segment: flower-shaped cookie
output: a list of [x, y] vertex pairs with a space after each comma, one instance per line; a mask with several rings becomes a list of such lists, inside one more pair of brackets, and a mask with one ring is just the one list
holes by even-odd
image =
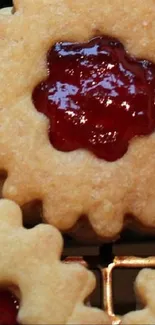
[[9, 286], [13, 284], [19, 288], [21, 302], [18, 315], [18, 322], [22, 324], [109, 324], [109, 317], [102, 311], [95, 308], [88, 307], [84, 305], [84, 301], [93, 289], [95, 284], [95, 279], [91, 272], [77, 263], [70, 264], [66, 264], [60, 261], [60, 257], [62, 250], [62, 239], [60, 233], [54, 227], [47, 225], [40, 225], [30, 230], [23, 228], [22, 223], [22, 216], [20, 208], [14, 203], [8, 200], [0, 200], [0, 279], [1, 285]]
[[155, 323], [155, 293], [154, 295], [155, 289], [155, 271], [150, 269], [143, 269], [139, 274], [136, 280], [136, 292], [141, 301], [144, 305], [145, 307], [144, 309], [133, 312], [131, 312], [125, 315], [122, 320], [122, 324], [142, 324], [140, 325], [146, 324], [150, 324], [150, 325]]
[[[97, 35], [107, 35], [111, 37], [115, 37], [122, 42], [129, 54], [145, 60], [138, 64], [137, 72], [124, 71], [122, 65], [117, 64], [118, 72], [112, 70], [113, 76], [108, 74], [104, 82], [104, 89], [111, 89], [115, 74], [119, 73], [128, 83], [128, 95], [137, 94], [141, 99], [136, 113], [130, 111], [128, 104], [125, 100], [121, 104], [128, 117], [141, 119], [141, 116], [152, 118], [149, 113], [145, 113], [146, 106], [150, 107], [155, 102], [147, 97], [149, 93], [153, 94], [151, 79], [154, 69], [146, 60], [152, 60], [155, 64], [155, 4], [153, 0], [144, 1], [140, 0], [132, 0], [128, 1], [120, 0], [113, 1], [99, 0], [36, 0], [14, 0], [15, 13], [11, 15], [0, 14], [0, 161], [0, 169], [7, 171], [8, 176], [3, 188], [3, 196], [13, 200], [22, 205], [37, 199], [42, 201], [43, 207], [43, 218], [49, 223], [64, 231], [72, 228], [80, 217], [85, 215], [98, 235], [105, 237], [113, 237], [122, 230], [125, 214], [134, 215], [144, 226], [155, 227], [154, 211], [155, 207], [155, 134], [131, 138], [127, 150], [120, 159], [110, 162], [98, 157], [92, 152], [83, 148], [67, 152], [57, 149], [49, 142], [49, 131], [50, 123], [54, 123], [54, 118], [50, 120], [46, 115], [38, 112], [33, 102], [33, 91], [38, 84], [47, 78], [48, 73], [47, 64], [47, 51], [58, 42], [86, 42]], [[76, 86], [69, 88], [62, 81], [64, 71], [59, 60], [55, 71], [53, 64], [50, 78], [56, 75], [60, 68], [59, 80], [57, 84], [58, 92], [66, 96], [70, 90], [71, 98], [62, 100], [64, 104], [68, 99], [72, 104], [72, 98], [77, 92]], [[121, 45], [113, 41], [103, 40], [108, 43], [108, 53], [104, 49], [101, 54], [110, 62], [107, 73], [116, 66], [112, 63], [117, 60], [119, 51], [124, 51]], [[55, 59], [60, 50], [59, 58], [65, 55], [66, 51], [72, 51], [72, 47], [60, 43], [54, 49]], [[83, 60], [78, 69], [64, 70], [72, 78], [75, 72], [81, 71], [79, 78], [82, 78], [84, 63]], [[92, 78], [96, 78], [95, 73], [103, 74], [103, 69], [99, 69], [97, 64], [92, 66], [90, 59], [91, 74]], [[85, 88], [88, 96], [89, 91], [96, 79], [92, 79], [90, 84], [80, 80], [84, 94]], [[81, 57], [88, 53], [92, 43], [86, 45], [88, 51], [82, 51], [78, 44], [76, 50]], [[102, 48], [102, 40], [98, 38], [97, 45], [93, 43], [94, 54]], [[112, 143], [117, 135], [114, 130], [112, 138], [110, 131], [106, 135], [107, 139], [111, 138]], [[121, 128], [124, 123], [117, 115], [115, 119]], [[111, 97], [107, 97], [106, 102], [107, 107], [113, 102]], [[81, 115], [80, 123], [85, 124], [86, 115]], [[103, 99], [99, 91], [96, 95], [101, 104]], [[92, 147], [97, 135], [93, 133], [91, 141]], [[80, 105], [81, 109], [84, 97], [79, 105], [78, 99], [73, 106]], [[56, 102], [60, 103], [60, 98], [54, 92]], [[115, 52], [115, 60], [112, 51], [115, 46], [119, 48]], [[97, 130], [103, 127], [98, 123], [94, 126]], [[122, 78], [117, 84], [118, 89], [122, 84]], [[113, 89], [110, 96], [118, 95]], [[131, 65], [136, 63], [128, 58]], [[67, 117], [74, 115], [72, 110]], [[144, 135], [140, 132], [136, 130], [136, 134]], [[99, 133], [99, 142], [103, 134]], [[63, 146], [66, 140], [61, 138]], [[72, 131], [73, 139], [76, 134]], [[46, 84], [43, 89], [46, 93]], [[125, 55], [121, 53], [121, 59]], [[111, 120], [106, 124], [110, 125]]]

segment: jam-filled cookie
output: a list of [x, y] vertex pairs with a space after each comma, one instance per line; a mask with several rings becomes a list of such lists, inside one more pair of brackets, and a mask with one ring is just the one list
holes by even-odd
[[0, 169], [7, 171], [7, 178], [3, 187], [3, 196], [11, 199], [22, 205], [34, 200], [40, 200], [43, 205], [43, 219], [63, 231], [67, 231], [73, 227], [79, 219], [86, 218], [99, 237], [111, 238], [121, 231], [126, 215], [132, 215], [144, 226], [155, 227], [155, 132], [155, 4], [153, 0], [108, 1], [104, 0], [36, 0], [14, 0], [14, 9], [12, 14], [0, 14]]

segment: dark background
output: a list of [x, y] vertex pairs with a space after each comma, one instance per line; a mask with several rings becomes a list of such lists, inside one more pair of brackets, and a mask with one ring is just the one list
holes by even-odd
[[0, 0], [0, 8], [7, 7], [8, 6], [12, 6], [12, 1], [10, 0]]

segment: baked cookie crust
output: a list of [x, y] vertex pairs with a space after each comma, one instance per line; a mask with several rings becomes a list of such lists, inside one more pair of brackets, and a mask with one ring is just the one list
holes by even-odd
[[154, 297], [155, 283], [155, 271], [150, 269], [143, 269], [138, 275], [136, 279], [135, 286], [135, 288], [137, 295], [140, 299], [144, 306], [144, 309], [143, 309], [136, 311], [131, 312], [127, 314], [122, 318], [122, 323], [120, 324], [139, 324], [143, 325], [144, 324], [148, 324], [153, 325], [155, 320], [155, 301]]
[[60, 261], [60, 257], [62, 252], [63, 241], [61, 235], [57, 229], [49, 225], [40, 225], [29, 230], [22, 227], [22, 214], [20, 209], [15, 203], [8, 200], [0, 200], [0, 280], [1, 286], [5, 286], [16, 285], [19, 290], [20, 305], [17, 319], [20, 324], [55, 324], [82, 324], [110, 324], [110, 320], [107, 314], [96, 308], [88, 307], [84, 304], [85, 300], [93, 290], [95, 286], [95, 279], [93, 274], [80, 264], [76, 263], [66, 264]]
[[128, 1], [118, 0], [114, 1], [110, 0], [80, 0], [76, 1], [70, 0], [18, 0], [14, 1], [15, 13], [11, 15], [0, 14], [0, 169], [7, 171], [8, 176], [3, 188], [3, 196], [13, 200], [22, 206], [24, 204], [36, 199], [42, 200], [43, 206], [43, 219], [63, 231], [70, 229], [77, 221], [81, 215], [87, 215], [91, 225], [97, 234], [104, 238], [111, 238], [120, 232], [123, 226], [125, 214], [132, 214], [144, 225], [148, 227], [155, 227], [155, 175], [154, 171], [155, 161], [155, 133], [149, 136], [134, 138], [130, 143], [128, 151], [121, 159], [111, 163], [97, 158], [89, 152], [82, 150], [66, 153], [60, 152], [53, 148], [49, 142], [48, 135], [49, 122], [45, 116], [37, 112], [32, 102], [32, 93], [35, 86], [47, 76], [46, 61], [46, 54], [50, 47], [58, 41], [84, 42], [96, 35], [105, 35], [117, 37], [123, 44], [128, 52], [138, 58], [152, 60], [155, 64], [155, 4], [153, 0], [132, 0]]

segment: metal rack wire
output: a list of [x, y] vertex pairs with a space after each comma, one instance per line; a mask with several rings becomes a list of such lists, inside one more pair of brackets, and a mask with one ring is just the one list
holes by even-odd
[[92, 306], [103, 308], [107, 312], [111, 319], [113, 325], [117, 325], [121, 324], [121, 315], [133, 310], [142, 308], [141, 303], [136, 301], [134, 290], [134, 281], [139, 271], [143, 268], [155, 268], [155, 256], [153, 256], [155, 251], [155, 244], [153, 237], [141, 235], [135, 240], [134, 233], [130, 232], [126, 237], [126, 233], [122, 235], [123, 239], [119, 240], [114, 243], [100, 246], [92, 246], [78, 245], [71, 241], [65, 245], [63, 260], [64, 259], [66, 263], [74, 262], [78, 262], [90, 269], [94, 272], [97, 280], [97, 286], [94, 292], [90, 298], [90, 302]]

